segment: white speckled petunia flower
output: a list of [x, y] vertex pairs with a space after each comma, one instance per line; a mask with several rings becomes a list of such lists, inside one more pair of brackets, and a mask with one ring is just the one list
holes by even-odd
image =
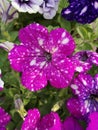
[[43, 26], [39, 24], [33, 23], [35, 24], [31, 24], [24, 28], [19, 31], [19, 38], [21, 42], [21, 44], [19, 45], [15, 45], [13, 49], [9, 52], [8, 59], [9, 57], [10, 63], [12, 68], [17, 71], [22, 72], [22, 84], [28, 89], [32, 91], [37, 91], [45, 87], [49, 81], [51, 85], [57, 88], [63, 88], [67, 87], [70, 83], [73, 77], [74, 73], [74, 68], [75, 68], [72, 62], [68, 56], [72, 54], [75, 48], [75, 43], [72, 37], [66, 30], [62, 28], [58, 28], [53, 30], [50, 32]]
[[40, 113], [38, 109], [36, 108], [28, 110], [27, 116], [26, 116], [21, 128], [21, 130], [61, 130], [61, 123], [59, 115], [55, 112], [51, 112], [43, 117], [41, 119], [40, 114]]
[[12, 6], [18, 10], [20, 12], [27, 12], [31, 14], [32, 13], [37, 13], [39, 11], [40, 7], [39, 7], [43, 2], [43, 0], [11, 0]]
[[87, 119], [89, 114], [93, 112], [98, 112], [98, 74], [97, 74], [93, 77], [89, 74], [84, 73], [80, 73], [73, 81], [71, 85], [72, 90], [73, 90], [74, 95], [75, 93], [75, 97], [73, 97], [70, 99], [68, 101], [67, 105], [68, 109], [73, 116], [80, 118], [81, 116], [81, 118], [84, 117], [82, 118]]

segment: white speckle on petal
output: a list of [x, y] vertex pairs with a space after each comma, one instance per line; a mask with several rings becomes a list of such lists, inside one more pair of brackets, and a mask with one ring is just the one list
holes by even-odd
[[78, 90], [78, 86], [74, 84], [73, 85], [72, 83], [71, 88], [76, 90], [77, 88]]
[[45, 65], [46, 61], [45, 61], [40, 64], [40, 68], [41, 68]]
[[87, 82], [84, 80], [82, 80], [83, 84], [86, 85], [87, 85]]
[[66, 36], [66, 32], [63, 32], [62, 34], [62, 38], [64, 38]]
[[86, 99], [84, 103], [85, 103], [85, 107], [86, 109], [88, 105], [88, 101]]
[[43, 41], [45, 40], [41, 39], [38, 39], [39, 45], [43, 45], [44, 42]]
[[81, 15], [86, 12], [88, 7], [86, 6], [81, 10], [80, 15]]
[[30, 62], [30, 66], [35, 65], [36, 64], [36, 60], [35, 59]]
[[70, 39], [66, 38], [62, 40], [62, 44], [66, 44], [70, 41], [68, 40]]
[[72, 12], [68, 9], [64, 12], [64, 14], [68, 14]]
[[75, 94], [79, 94], [81, 92], [77, 90], [76, 89]]
[[59, 48], [52, 48], [52, 53], [55, 53], [58, 49]]
[[83, 68], [81, 67], [76, 67], [76, 71], [81, 72], [83, 71]]
[[35, 51], [36, 52], [40, 52], [40, 50], [36, 48]]
[[98, 2], [96, 1], [95, 0], [94, 5], [95, 9], [98, 9]]

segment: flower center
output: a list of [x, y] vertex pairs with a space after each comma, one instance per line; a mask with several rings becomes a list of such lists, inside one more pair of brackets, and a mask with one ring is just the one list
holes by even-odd
[[48, 0], [43, 0], [47, 3], [48, 3]]
[[90, 96], [91, 99], [97, 101], [98, 103], [98, 95], [92, 94]]
[[80, 60], [85, 62], [86, 60], [87, 62], [88, 56], [86, 52], [85, 52], [82, 54], [81, 55]]
[[27, 3], [27, 4], [31, 1], [29, 0], [19, 0], [20, 3]]
[[51, 61], [52, 57], [52, 55], [50, 53], [46, 52], [44, 54], [46, 58], [47, 61]]

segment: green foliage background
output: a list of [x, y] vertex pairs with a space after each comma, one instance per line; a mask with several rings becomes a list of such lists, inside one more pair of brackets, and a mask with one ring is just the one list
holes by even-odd
[[[57, 109], [57, 111], [59, 114], [62, 120], [64, 120], [67, 116], [71, 115], [70, 114], [66, 108], [66, 102], [68, 98], [72, 96], [72, 92], [69, 88], [61, 89], [56, 89], [52, 87], [49, 85], [44, 89], [37, 92], [31, 92], [24, 88], [21, 83], [20, 78], [20, 74], [11, 69], [7, 56], [7, 52], [2, 49], [0, 49], [0, 67], [2, 71], [2, 78], [5, 84], [4, 89], [4, 90], [0, 92], [0, 106], [4, 108], [12, 117], [11, 121], [7, 127], [7, 130], [20, 130], [21, 124], [23, 120], [15, 108], [14, 99], [15, 99], [15, 95], [18, 94], [22, 100], [24, 105], [24, 108], [27, 110], [35, 107], [39, 109], [41, 113], [42, 116], [50, 112], [53, 108]], [[18, 33], [19, 29], [31, 23], [36, 22], [41, 24], [45, 26], [50, 30], [60, 27], [64, 28], [70, 32], [74, 39], [76, 43], [76, 48], [75, 52], [82, 50], [91, 50], [95, 51], [98, 46], [98, 19], [97, 19], [91, 24], [84, 25], [74, 22], [76, 21], [72, 22], [66, 20], [61, 17], [61, 12], [62, 8], [65, 8], [68, 4], [69, 3], [65, 0], [66, 1], [61, 0], [59, 6], [59, 8], [55, 17], [51, 20], [47, 20], [43, 18], [43, 16], [37, 13], [38, 14], [19, 13], [19, 18], [11, 22], [12, 23], [5, 24], [0, 21], [0, 29], [1, 27], [0, 34], [0, 41], [1, 43], [7, 41], [13, 42], [14, 43], [19, 44], [18, 35]], [[94, 66], [90, 72], [93, 75], [98, 72], [98, 68]]]

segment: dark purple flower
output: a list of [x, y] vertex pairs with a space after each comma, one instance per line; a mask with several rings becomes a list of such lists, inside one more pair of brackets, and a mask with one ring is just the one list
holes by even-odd
[[95, 64], [97, 67], [98, 65], [98, 53], [86, 50], [87, 51], [81, 51], [76, 53], [72, 58], [73, 61], [76, 67], [75, 70], [78, 72], [84, 72], [88, 70]]
[[63, 123], [62, 126], [62, 130], [83, 130], [83, 129], [76, 119], [74, 117], [70, 116], [71, 117], [67, 117]]
[[45, 87], [47, 85], [47, 81], [49, 81], [51, 85], [57, 88], [62, 88], [67, 87], [70, 83], [74, 74], [74, 66], [70, 59], [67, 56], [71, 55], [73, 52], [75, 47], [75, 43], [73, 39], [69, 33], [65, 30], [62, 28], [58, 28], [53, 30], [49, 33], [47, 29], [45, 27], [38, 24], [31, 24], [26, 27], [20, 30], [19, 35], [19, 36], [21, 43], [20, 45], [15, 45], [15, 46], [10, 52], [8, 57], [10, 61], [10, 63], [13, 69], [17, 71], [22, 72], [22, 84], [28, 89], [32, 91], [36, 91], [41, 89]]
[[[96, 111], [98, 112], [98, 74], [95, 75], [95, 77], [90, 76], [92, 75], [82, 73], [78, 75], [74, 80], [71, 85], [72, 90], [76, 97], [74, 98], [69, 99], [68, 104], [67, 102], [67, 106], [72, 115], [79, 117], [83, 117], [82, 116], [86, 118], [89, 114], [90, 113]], [[78, 105], [75, 105], [76, 104]]]
[[94, 112], [90, 114], [89, 117], [89, 121], [88, 126], [86, 130], [98, 130], [98, 112]]
[[70, 3], [68, 7], [63, 9], [61, 15], [62, 13], [62, 15], [65, 19], [73, 21], [74, 20], [80, 23], [84, 24], [93, 22], [98, 16], [98, 0], [92, 0], [94, 1], [90, 0], [69, 0], [69, 4]]
[[0, 130], [6, 130], [6, 128], [5, 128], [10, 121], [11, 118], [9, 114], [5, 112], [5, 110], [4, 109], [0, 107]]
[[3, 89], [4, 85], [4, 83], [1, 78], [2, 74], [1, 76], [1, 68], [0, 71], [0, 91]]
[[32, 111], [32, 109], [28, 111], [28, 113], [26, 117], [25, 118], [24, 122], [23, 122], [21, 130], [47, 130], [45, 129], [50, 130], [61, 130], [61, 122], [59, 117], [57, 113], [53, 112], [51, 112], [51, 113], [44, 116], [45, 117], [40, 118], [40, 113], [38, 109], [34, 108]]

